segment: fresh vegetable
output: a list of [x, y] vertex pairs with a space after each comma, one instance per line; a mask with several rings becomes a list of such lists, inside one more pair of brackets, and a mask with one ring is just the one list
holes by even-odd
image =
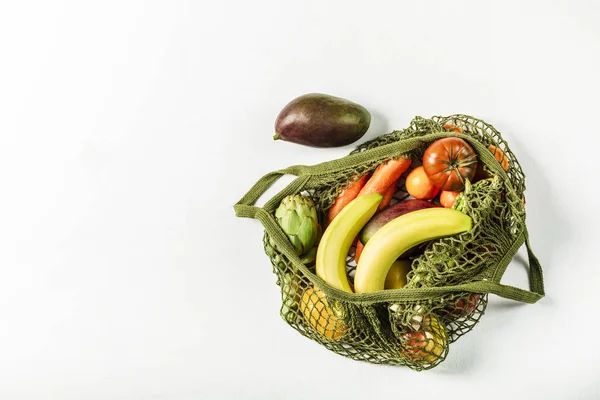
[[406, 333], [402, 335], [403, 346], [401, 353], [406, 359], [426, 363], [432, 363], [441, 358], [448, 343], [448, 336], [444, 326], [435, 315], [432, 314], [422, 317], [422, 323], [418, 322], [413, 322], [412, 329], [408, 328]]
[[477, 165], [477, 158], [474, 150], [464, 139], [452, 137], [440, 139], [434, 142], [427, 148], [423, 157], [423, 165], [425, 172], [431, 180], [435, 186], [443, 190], [455, 191], [459, 191], [463, 190], [466, 179], [473, 180]]
[[317, 250], [316, 265], [316, 271], [317, 275], [333, 287], [348, 292], [352, 292], [347, 280], [346, 271], [346, 257], [354, 239], [361, 229], [374, 214], [383, 197], [381, 194], [375, 193], [358, 197], [349, 203], [338, 215], [326, 229], [321, 240]]
[[461, 192], [453, 191], [442, 191], [440, 195], [440, 202], [443, 207], [448, 208], [452, 208], [455, 202], [457, 197], [460, 193]]
[[309, 251], [317, 241], [319, 230], [319, 226], [316, 208], [313, 201], [309, 197], [300, 195], [291, 195], [285, 197], [281, 202], [275, 213], [276, 219], [279, 225], [285, 233], [295, 249], [297, 255], [301, 255]]
[[341, 306], [335, 307], [330, 306], [323, 292], [310, 286], [304, 292], [300, 304], [300, 309], [305, 319], [315, 330], [328, 339], [335, 340], [341, 339], [348, 331], [348, 326], [343, 320], [345, 312]]
[[363, 248], [364, 250], [364, 245], [359, 239], [356, 244], [355, 255], [355, 261], [358, 262], [362, 253]]
[[348, 145], [358, 140], [365, 134], [369, 127], [371, 119], [370, 113], [362, 106], [345, 99], [324, 94], [316, 93], [310, 93], [296, 98], [286, 105], [279, 114], [276, 121], [274, 138], [311, 147], [336, 147]]
[[505, 171], [508, 171], [509, 167], [509, 162], [503, 151], [499, 148], [493, 145], [490, 145], [489, 148], [492, 153], [496, 159], [497, 160], [501, 163], [501, 165]]
[[415, 211], [396, 218], [379, 229], [369, 240], [366, 244], [356, 268], [354, 281], [355, 291], [359, 293], [365, 293], [383, 290], [386, 276], [393, 262], [408, 249], [426, 241], [460, 233], [470, 230], [472, 226], [472, 219], [462, 212], [450, 209], [440, 208], [432, 208]]
[[480, 302], [482, 295], [473, 293], [467, 296], [467, 297], [455, 299], [454, 304], [449, 306], [445, 307], [444, 311], [444, 315], [450, 316], [456, 318], [464, 317], [473, 314]]
[[400, 157], [402, 158], [393, 159], [379, 165], [375, 170], [370, 178], [360, 192], [358, 196], [374, 193], [384, 194], [393, 183], [397, 181], [400, 177], [409, 167], [411, 163], [411, 160], [406, 158]]
[[416, 167], [408, 175], [406, 179], [405, 186], [408, 193], [416, 199], [431, 199], [436, 196], [440, 189], [434, 185], [425, 172], [423, 166]]
[[474, 177], [472, 182], [474, 183], [484, 179], [486, 179], [490, 178], [489, 174], [485, 171], [483, 167], [483, 163], [478, 163], [476, 169]]
[[302, 255], [300, 259], [303, 264], [309, 264], [315, 261], [318, 246], [315, 245]]
[[435, 208], [440, 206], [434, 203], [424, 200], [414, 200], [410, 199], [390, 206], [383, 210], [376, 213], [364, 227], [359, 234], [359, 239], [365, 245], [370, 239], [379, 229], [392, 220], [402, 215], [415, 211], [428, 208]]
[[460, 133], [464, 133], [463, 132], [462, 128], [450, 123], [446, 123], [445, 125], [444, 123], [444, 128], [449, 131]]
[[398, 289], [402, 288], [406, 285], [407, 281], [407, 275], [411, 268], [411, 262], [408, 260], [398, 260], [393, 263], [389, 270], [385, 279], [384, 289]]
[[395, 180], [390, 186], [384, 194], [384, 195], [383, 199], [378, 208], [378, 211], [383, 209], [387, 207], [390, 203], [397, 189], [397, 184], [398, 180]]
[[346, 187], [342, 191], [337, 197], [330, 209], [328, 213], [327, 220], [327, 224], [331, 223], [331, 222], [339, 213], [345, 206], [357, 197], [359, 193], [366, 183], [370, 175], [366, 174], [361, 177], [353, 183]]

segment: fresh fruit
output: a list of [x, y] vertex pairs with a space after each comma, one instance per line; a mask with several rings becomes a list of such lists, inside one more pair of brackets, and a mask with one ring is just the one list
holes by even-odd
[[449, 131], [460, 133], [463, 133], [463, 130], [459, 127], [451, 123], [448, 123], [444, 124], [444, 129], [448, 130]]
[[364, 186], [369, 178], [368, 174], [361, 177], [353, 183], [343, 189], [341, 193], [337, 197], [333, 204], [329, 210], [327, 220], [327, 224], [331, 223], [331, 222], [339, 213], [345, 206], [357, 197], [360, 191]]
[[463, 190], [466, 179], [473, 180], [477, 165], [477, 158], [474, 150], [464, 139], [452, 137], [437, 140], [430, 145], [426, 150], [423, 157], [423, 165], [425, 172], [431, 180], [435, 186], [443, 190], [455, 191], [459, 191]]
[[398, 260], [393, 263], [388, 272], [385, 280], [384, 289], [398, 289], [402, 288], [406, 285], [407, 281], [407, 275], [411, 268], [411, 262], [407, 260]]
[[364, 244], [359, 240], [357, 240], [355, 251], [355, 255], [354, 257], [356, 262], [358, 262], [362, 253], [362, 251], [364, 248]]
[[359, 234], [359, 238], [363, 244], [366, 244], [370, 239], [379, 229], [392, 220], [402, 215], [415, 211], [428, 208], [435, 208], [440, 206], [434, 203], [424, 200], [411, 200], [413, 199], [400, 202], [388, 207], [383, 210], [376, 213], [364, 227]]
[[291, 195], [285, 197], [281, 202], [275, 213], [276, 220], [292, 244], [295, 250], [297, 255], [301, 255], [310, 250], [317, 241], [319, 226], [316, 208], [313, 201], [308, 197], [300, 195]]
[[402, 347], [401, 354], [407, 359], [421, 363], [433, 363], [442, 358], [444, 352], [448, 344], [448, 336], [444, 326], [434, 314], [423, 316], [422, 323], [414, 323], [410, 328], [406, 328], [407, 332], [402, 335]]
[[508, 171], [509, 167], [509, 162], [503, 151], [499, 148], [493, 145], [490, 145], [489, 148], [492, 153], [496, 159], [497, 160], [501, 163], [501, 165], [505, 171]]
[[316, 265], [316, 271], [317, 275], [333, 287], [348, 292], [352, 292], [347, 280], [346, 271], [346, 257], [354, 239], [362, 228], [373, 215], [377, 208], [383, 197], [381, 194], [375, 193], [356, 197], [345, 207], [331, 223], [324, 232], [317, 250]]
[[356, 293], [365, 293], [383, 290], [386, 276], [393, 262], [408, 249], [426, 241], [460, 233], [470, 230], [472, 226], [472, 219], [462, 212], [451, 209], [441, 208], [433, 208], [419, 210], [406, 214], [394, 219], [379, 229], [368, 241], [365, 246], [356, 268], [354, 283]]
[[416, 167], [408, 175], [406, 179], [405, 186], [408, 193], [416, 199], [431, 199], [436, 196], [440, 189], [434, 185], [425, 172], [423, 166]]
[[473, 293], [464, 298], [459, 298], [454, 300], [452, 305], [445, 308], [447, 315], [457, 318], [471, 315], [476, 309], [480, 302], [482, 295]]
[[348, 145], [358, 140], [365, 134], [369, 127], [371, 119], [370, 113], [362, 106], [345, 99], [320, 93], [311, 93], [296, 98], [286, 105], [279, 114], [276, 121], [274, 138], [311, 147], [336, 147]]
[[443, 207], [448, 208], [452, 208], [455, 202], [457, 197], [460, 193], [461, 192], [453, 191], [442, 191], [440, 195], [440, 202]]
[[472, 184], [481, 180], [490, 178], [490, 175], [485, 171], [483, 167], [483, 163], [479, 162], [477, 165], [474, 177], [473, 176]]
[[305, 319], [315, 330], [328, 339], [334, 340], [338, 340], [348, 333], [348, 327], [343, 319], [345, 314], [342, 306], [335, 307], [331, 307], [328, 303], [327, 299], [322, 291], [309, 287], [304, 292], [300, 304], [300, 309]]
[[376, 168], [371, 177], [360, 191], [359, 196], [372, 193], [379, 193], [384, 195], [391, 185], [396, 183], [400, 177], [409, 167], [411, 163], [411, 160], [403, 157], [389, 160], [386, 162], [381, 164]]

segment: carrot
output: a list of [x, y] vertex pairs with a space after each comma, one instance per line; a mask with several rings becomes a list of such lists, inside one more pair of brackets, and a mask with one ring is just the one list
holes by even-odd
[[355, 257], [355, 261], [358, 262], [361, 254], [363, 250], [364, 246], [360, 240], [358, 240], [356, 244]]
[[349, 186], [343, 189], [334, 202], [328, 213], [327, 220], [327, 224], [331, 223], [335, 217], [339, 214], [344, 207], [357, 197], [359, 193], [366, 183], [369, 178], [369, 174], [366, 174], [358, 179], [358, 180]]
[[[388, 206], [392, 200], [393, 196], [396, 192], [398, 179], [390, 185], [390, 186], [385, 193], [383, 199], [378, 207], [378, 211]], [[361, 241], [356, 237], [354, 241], [356, 245], [355, 256], [355, 260], [357, 263], [364, 247]]]
[[385, 193], [383, 198], [381, 202], [378, 207], [378, 211], [388, 206], [390, 203], [395, 193], [397, 188], [397, 184], [398, 180], [396, 180], [396, 181], [392, 183]]
[[400, 178], [401, 175], [408, 169], [411, 164], [411, 160], [406, 158], [400, 158], [391, 160], [378, 166], [371, 177], [361, 190], [358, 196], [367, 194], [376, 193], [385, 194], [389, 187]]

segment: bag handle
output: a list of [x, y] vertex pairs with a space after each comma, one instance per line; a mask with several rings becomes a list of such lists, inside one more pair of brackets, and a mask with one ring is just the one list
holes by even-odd
[[[261, 212], [273, 211], [278, 203], [286, 196], [295, 192], [303, 187], [310, 177], [307, 173], [310, 167], [302, 165], [296, 165], [287, 168], [268, 173], [259, 179], [245, 195], [233, 206], [237, 217], [259, 219]], [[254, 205], [259, 198], [280, 178], [287, 174], [294, 175], [298, 177], [275, 196], [267, 202], [263, 208]]]
[[[502, 284], [499, 282], [506, 267], [500, 264], [492, 280], [473, 282], [463, 285], [467, 291], [476, 292], [478, 291], [491, 293], [507, 299], [531, 304], [535, 303], [545, 296], [542, 270], [540, 262], [533, 252], [530, 245], [526, 231], [520, 240], [515, 241], [516, 247], [515, 253], [524, 241], [527, 249], [529, 265], [528, 278], [529, 276], [529, 290], [519, 288], [509, 285]], [[509, 250], [503, 259], [508, 257], [508, 264], [515, 254]]]
[[[329, 287], [316, 276], [311, 277], [315, 282], [319, 282], [324, 292], [335, 292], [336, 296], [352, 302], [370, 302], [376, 300], [385, 300], [392, 301], [399, 298], [430, 298], [443, 293], [464, 291], [476, 293], [492, 293], [504, 298], [526, 303], [535, 303], [544, 297], [543, 275], [539, 261], [531, 249], [526, 229], [516, 240], [498, 264], [492, 279], [445, 287], [415, 288], [365, 294], [351, 294]], [[343, 159], [335, 160], [311, 166], [297, 165], [269, 173], [260, 178], [255, 184], [234, 206], [236, 217], [253, 218], [260, 221], [270, 235], [276, 236], [280, 243], [284, 243], [281, 249], [290, 260], [306, 273], [304, 265], [293, 257], [293, 250], [287, 239], [278, 227], [271, 214], [284, 197], [297, 192], [303, 188], [313, 175], [332, 172], [353, 166], [375, 158], [384, 158], [392, 154], [397, 154], [401, 142], [395, 142], [387, 145], [350, 155]], [[521, 289], [513, 286], [501, 284], [500, 280], [506, 268], [524, 242], [526, 244], [529, 261], [529, 282], [530, 290]], [[260, 196], [285, 174], [297, 175], [297, 178], [266, 203], [262, 208], [254, 205]], [[426, 135], [422, 137], [409, 139], [402, 145], [404, 152], [416, 147], [423, 141], [452, 135], [453, 134], [444, 132]], [[498, 174], [507, 179], [506, 173], [492, 154], [482, 151], [483, 158], [487, 158]], [[465, 138], [481, 151], [482, 145], [473, 139]]]

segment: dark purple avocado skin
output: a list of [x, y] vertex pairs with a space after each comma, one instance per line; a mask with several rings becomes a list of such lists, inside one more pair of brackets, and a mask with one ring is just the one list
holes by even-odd
[[307, 146], [320, 148], [337, 147], [348, 145], [360, 139], [370, 127], [371, 116], [367, 109], [346, 99], [319, 93], [311, 93], [296, 98], [286, 105], [278, 115], [275, 125], [276, 137], [274, 138]]

